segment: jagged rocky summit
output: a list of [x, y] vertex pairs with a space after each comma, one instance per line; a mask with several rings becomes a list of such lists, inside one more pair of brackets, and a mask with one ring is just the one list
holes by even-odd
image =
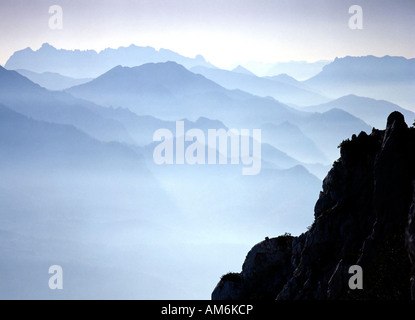
[[[237, 299], [266, 299], [289, 300], [322, 299], [415, 299], [415, 128], [407, 126], [403, 115], [397, 111], [388, 116], [386, 130], [373, 129], [370, 135], [363, 132], [342, 142], [340, 146], [340, 158], [336, 161], [324, 180], [322, 190], [314, 210], [315, 219], [308, 231], [296, 237], [287, 234], [276, 238], [268, 239], [254, 246], [247, 255], [241, 273], [230, 273], [223, 276], [212, 293], [213, 300]], [[351, 275], [348, 268], [353, 265], [361, 266], [363, 273], [363, 289], [350, 289], [349, 282]]]

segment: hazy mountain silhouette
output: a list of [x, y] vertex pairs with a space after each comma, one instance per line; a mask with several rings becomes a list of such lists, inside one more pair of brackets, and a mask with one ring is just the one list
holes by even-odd
[[323, 67], [323, 70], [315, 76], [305, 81], [305, 83], [315, 85], [320, 83], [325, 85], [328, 80], [333, 84], [342, 84], [355, 83], [360, 84], [375, 83], [411, 82], [415, 81], [415, 59], [408, 59], [401, 57], [390, 57], [392, 56], [377, 57], [369, 55], [370, 56], [355, 57], [349, 56], [342, 58], [337, 58], [332, 62]]
[[[101, 188], [118, 188], [123, 180], [127, 189], [131, 187], [131, 183], [135, 184], [135, 190], [142, 194], [136, 199], [143, 209], [158, 195], [164, 196], [161, 188], [147, 167], [143, 156], [140, 152], [117, 142], [102, 142], [95, 139], [71, 125], [64, 125], [35, 120], [18, 113], [0, 104], [0, 149], [1, 157], [0, 161], [4, 177], [1, 185], [6, 188], [12, 188], [21, 183], [30, 182], [37, 177], [37, 184], [46, 188], [57, 183], [70, 194], [71, 182], [77, 185], [77, 190], [84, 190], [90, 192], [90, 186], [102, 183]], [[50, 196], [46, 193], [39, 197], [45, 200]], [[118, 177], [117, 180], [104, 180], [110, 177]], [[15, 179], [15, 183], [11, 183], [6, 177]]]
[[254, 76], [257, 76], [254, 73], [240, 65], [239, 65], [233, 69], [232, 68], [232, 72], [243, 74]]
[[283, 62], [271, 63], [267, 63], [251, 61], [242, 65], [252, 71], [256, 74], [260, 76], [273, 76], [285, 73], [298, 80], [302, 81], [314, 76], [319, 73], [326, 64], [330, 63], [330, 61], [322, 60], [314, 62], [298, 61]]
[[34, 119], [50, 122], [73, 125], [96, 138], [106, 141], [118, 141], [131, 142], [132, 138], [128, 134], [126, 130], [120, 123], [110, 119], [105, 118], [91, 111], [92, 103], [76, 99], [67, 93], [50, 91], [32, 82], [15, 71], [10, 71], [0, 67], [0, 102], [11, 109]]
[[275, 78], [271, 80], [270, 79], [262, 78], [249, 74], [212, 68], [198, 66], [190, 69], [192, 72], [201, 74], [222, 86], [230, 90], [239, 89], [261, 97], [271, 96], [277, 100], [286, 103], [291, 103], [299, 105], [303, 105], [307, 104], [311, 101], [316, 101], [316, 103], [326, 102], [328, 99], [303, 86], [293, 85], [286, 81], [279, 81]]
[[107, 106], [121, 106], [130, 108], [140, 114], [148, 114], [148, 111], [155, 107], [171, 109], [175, 107], [175, 100], [184, 95], [195, 95], [208, 92], [224, 92], [224, 89], [215, 83], [201, 76], [195, 75], [182, 66], [173, 62], [168, 62], [164, 63], [151, 63], [132, 68], [117, 66], [90, 82], [85, 84], [68, 89], [67, 92], [79, 97]]
[[[139, 116], [128, 109], [124, 108], [111, 108], [113, 107], [103, 108], [96, 105], [90, 109], [104, 117], [110, 119], [112, 119], [122, 124], [127, 130], [129, 134], [134, 140], [134, 144], [140, 146], [148, 145], [152, 141], [154, 132], [159, 129], [164, 128], [170, 130], [174, 135], [176, 128], [176, 121], [162, 120], [152, 116], [147, 115], [143, 116]], [[187, 119], [179, 119], [184, 121], [184, 125], [186, 130], [193, 128], [201, 129], [203, 132], [207, 133], [209, 129], [219, 129], [221, 128], [228, 129], [221, 121], [208, 119], [201, 117], [194, 121], [190, 121]]]
[[315, 142], [318, 148], [327, 156], [330, 161], [333, 161], [339, 157], [339, 150], [337, 147], [340, 141], [353, 134], [353, 132], [359, 132], [363, 131], [370, 133], [373, 128], [360, 119], [341, 109], [331, 109], [323, 113], [314, 113], [305, 121], [299, 125], [302, 131]]
[[[154, 131], [161, 128], [167, 128], [174, 133], [175, 127], [175, 121], [164, 121], [151, 116], [139, 116], [127, 109], [117, 108], [106, 108], [84, 100], [77, 99], [66, 93], [49, 91], [32, 82], [14, 71], [9, 71], [3, 68], [0, 72], [0, 83], [5, 84], [0, 87], [0, 102], [21, 113], [35, 119], [56, 123], [73, 125], [97, 138], [106, 141], [117, 141], [145, 145], [151, 142]], [[222, 122], [201, 118], [194, 122], [189, 121], [185, 119], [186, 127], [203, 129], [225, 127]], [[220, 88], [212, 83], [214, 88]], [[174, 84], [173, 79], [170, 83]]]
[[31, 165], [37, 164], [46, 165], [50, 167], [60, 167], [65, 170], [85, 166], [85, 169], [92, 170], [107, 168], [116, 165], [117, 167], [140, 172], [145, 169], [145, 165], [139, 155], [132, 150], [118, 143], [105, 143], [97, 141], [73, 126], [57, 124], [34, 120], [18, 113], [4, 106], [0, 105], [0, 128], [1, 132], [0, 149], [3, 154], [1, 160], [4, 164], [4, 161], [14, 166], [18, 164], [25, 166], [29, 158]]
[[264, 124], [261, 128], [262, 132], [262, 141], [270, 144], [281, 150], [285, 151], [290, 155], [296, 159], [301, 159], [302, 162], [313, 163], [328, 163], [329, 161], [325, 155], [319, 150], [314, 141], [305, 135], [297, 126], [287, 122], [283, 122], [282, 124], [276, 125], [269, 123]]
[[92, 80], [92, 78], [78, 79], [63, 76], [57, 73], [46, 72], [42, 73], [38, 73], [26, 70], [14, 70], [16, 71], [30, 80], [35, 83], [49, 90], [57, 91], [58, 90], [62, 90], [78, 85], [88, 82]]
[[[363, 131], [368, 128], [356, 119], [340, 116], [334, 119], [330, 116], [322, 120], [317, 116], [295, 110], [272, 99], [261, 98], [239, 91], [229, 91], [202, 76], [193, 73], [173, 62], [149, 64], [134, 68], [116, 67], [97, 79], [83, 85], [74, 87], [67, 91], [82, 98], [109, 105], [120, 105], [129, 107], [140, 115], [151, 115], [157, 117], [171, 116], [171, 120], [187, 118], [192, 119], [202, 117], [221, 119], [230, 127], [241, 128], [247, 124], [251, 128], [267, 123], [277, 124], [288, 121], [300, 127], [305, 134], [314, 140], [318, 147], [331, 159], [337, 151], [333, 143], [328, 143], [333, 135], [328, 133], [335, 129], [334, 140], [346, 137], [358, 127]], [[125, 115], [118, 118], [108, 110], [82, 100], [76, 99], [65, 93], [51, 92], [37, 85], [15, 72], [1, 68], [0, 73], [0, 80], [3, 85], [0, 90], [0, 102], [16, 111], [36, 119], [65, 124], [71, 124], [92, 135], [106, 141], [114, 140], [132, 142], [132, 138], [121, 122], [130, 123], [131, 130], [134, 116], [130, 119]], [[136, 138], [140, 136], [140, 131], [134, 129]], [[160, 122], [156, 121], [154, 126], [148, 126], [152, 129]], [[291, 150], [283, 150], [289, 154]], [[333, 125], [338, 122], [341, 126]], [[150, 134], [149, 128], [146, 135]], [[145, 140], [139, 140], [143, 144]]]
[[[155, 165], [152, 156], [155, 144], [154, 143], [146, 147], [146, 154], [147, 163], [152, 172], [164, 187], [171, 199], [175, 199], [176, 203], [186, 217], [186, 221], [198, 221], [198, 225], [202, 222], [203, 228], [214, 229], [216, 233], [215, 241], [225, 238], [237, 236], [240, 231], [244, 229], [244, 237], [257, 236], [260, 230], [268, 233], [273, 231], [267, 227], [272, 220], [276, 223], [277, 228], [290, 228], [294, 233], [298, 230], [296, 224], [300, 218], [301, 223], [305, 228], [310, 222], [310, 218], [301, 212], [312, 199], [311, 195], [317, 196], [321, 185], [321, 180], [312, 174], [296, 161], [280, 151], [267, 144], [263, 144], [261, 172], [257, 175], [251, 176], [245, 176], [241, 174], [242, 165]], [[282, 190], [278, 196], [269, 198], [269, 190]], [[301, 193], [301, 202], [295, 201]], [[276, 217], [272, 215], [278, 209], [279, 213]], [[252, 215], [252, 211], [258, 214]], [[197, 226], [195, 230], [201, 230]]]
[[377, 100], [369, 98], [361, 97], [354, 95], [348, 95], [329, 102], [324, 104], [307, 107], [304, 110], [318, 112], [325, 112], [334, 108], [341, 109], [361, 119], [373, 127], [380, 128], [384, 125], [384, 120], [388, 115], [394, 111], [398, 111], [404, 115], [408, 121], [415, 120], [415, 113], [400, 107], [398, 105], [382, 100]]
[[299, 81], [292, 77], [287, 74], [283, 73], [284, 74], [281, 74], [273, 76], [268, 76], [264, 77], [264, 78], [272, 80], [279, 82], [281, 82], [295, 86], [299, 88], [311, 91], [313, 91], [313, 89], [312, 89], [303, 83], [304, 82]]
[[415, 59], [408, 59], [401, 57], [393, 57], [389, 56], [379, 57], [372, 56], [354, 57], [337, 58], [331, 63], [325, 66], [320, 73], [304, 82], [307, 86], [320, 90], [329, 96], [335, 98], [346, 95], [352, 94], [390, 101], [406, 108], [415, 108], [413, 102], [415, 99]]
[[[213, 119], [219, 119], [229, 128], [258, 128], [267, 122], [276, 125], [287, 121], [297, 126], [309, 137], [313, 140], [330, 161], [338, 157], [337, 144], [333, 143], [348, 136], [357, 129], [364, 130], [370, 128], [360, 120], [339, 109], [340, 116], [335, 113], [328, 113], [322, 118], [310, 113], [297, 110], [281, 103], [271, 98], [263, 98], [237, 90], [228, 90], [201, 75], [194, 74], [182, 66], [172, 62], [166, 63], [148, 64], [133, 68], [117, 67], [88, 83], [66, 90], [75, 96], [108, 106], [126, 107], [138, 115], [147, 115], [166, 120], [174, 120], [186, 118], [193, 121], [201, 117]], [[332, 130], [336, 131], [332, 140]], [[290, 150], [283, 150], [290, 155]], [[342, 115], [346, 116], [343, 123]]]
[[[262, 148], [262, 170], [267, 169], [288, 170], [288, 172], [295, 167], [302, 168], [303, 174], [306, 176], [311, 175], [321, 180], [325, 177], [330, 167], [326, 160], [319, 162], [311, 161], [313, 160], [310, 156], [301, 158], [292, 156], [298, 148], [300, 146], [287, 146], [286, 144], [284, 149], [275, 147], [274, 144], [267, 143], [263, 137]], [[283, 140], [284, 138], [289, 141], [291, 137], [289, 132], [282, 131], [280, 140]], [[268, 134], [262, 131], [262, 136], [264, 137]], [[321, 158], [326, 159], [324, 155], [320, 152]], [[289, 154], [283, 150], [288, 150], [290, 154]], [[314, 191], [314, 189], [310, 189], [310, 193]], [[310, 140], [313, 145], [316, 145]]]
[[175, 120], [182, 118], [194, 120], [202, 116], [212, 119], [219, 119], [229, 126], [248, 124], [253, 125], [272, 119], [280, 121], [298, 117], [301, 112], [280, 103], [272, 99], [265, 99], [237, 90], [228, 90], [201, 75], [195, 74], [175, 62], [165, 62], [167, 63], [147, 64], [135, 68], [117, 67], [88, 83], [68, 89], [67, 92], [79, 98], [86, 99], [105, 106], [126, 107], [139, 115], [151, 115], [158, 118]]
[[45, 42], [36, 52], [29, 48], [15, 52], [6, 63], [5, 67], [10, 70], [23, 69], [39, 73], [48, 72], [58, 73], [62, 75], [74, 78], [94, 78], [113, 68], [118, 65], [128, 66], [132, 67], [151, 62], [158, 62], [175, 61], [189, 68], [196, 65], [201, 65], [214, 67], [199, 55], [194, 58], [188, 58], [169, 50], [164, 49], [156, 50], [151, 47], [141, 47], [133, 45], [116, 49], [108, 48], [98, 53], [98, 52], [91, 50], [82, 51], [78, 50], [71, 50], [57, 49]]

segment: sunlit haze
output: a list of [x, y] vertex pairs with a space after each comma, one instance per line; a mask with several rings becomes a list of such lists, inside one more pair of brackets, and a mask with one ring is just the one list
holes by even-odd
[[[47, 1], [41, 0], [1, 0], [0, 7], [1, 48], [0, 53], [0, 64], [4, 65], [9, 57], [16, 51], [29, 47], [36, 51], [45, 41], [57, 48], [86, 50], [91, 49], [99, 51], [108, 47], [114, 48], [132, 45], [166, 48], [190, 57], [200, 54], [216, 66], [223, 67], [252, 60], [264, 62], [329, 60], [348, 55], [358, 56], [371, 54], [378, 56], [390, 55], [411, 58], [415, 56], [413, 15], [415, 11], [415, 2], [410, 0], [367, 0], [363, 1], [281, 0], [213, 0], [209, 1], [195, 0], [163, 0], [139, 1], [123, 0], [118, 1], [102, 0], [81, 1], [77, 0], [66, 1], [62, 0]], [[363, 8], [363, 30], [352, 30], [348, 27], [349, 7], [355, 3]], [[51, 5], [60, 5], [63, 11], [63, 30], [51, 30], [47, 24], [50, 18], [49, 9]]]

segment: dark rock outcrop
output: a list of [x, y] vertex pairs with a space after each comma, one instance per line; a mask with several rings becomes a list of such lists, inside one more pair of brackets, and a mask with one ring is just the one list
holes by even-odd
[[[363, 132], [341, 143], [340, 158], [335, 163], [323, 182], [322, 191], [315, 206], [315, 221], [308, 231], [297, 237], [284, 236], [266, 240], [256, 245], [248, 254], [241, 273], [233, 275], [233, 280], [238, 279], [237, 284], [225, 275], [218, 284], [212, 294], [212, 299], [272, 299], [285, 300], [320, 299], [406, 299], [415, 298], [415, 128], [409, 128], [405, 122], [403, 115], [398, 112], [394, 112], [388, 116], [386, 130], [373, 129], [370, 135]], [[363, 269], [363, 289], [349, 289], [349, 267], [357, 264]]]
[[273, 299], [282, 288], [287, 281], [289, 276], [292, 272], [292, 268], [290, 262], [292, 250], [293, 237], [289, 235], [285, 235], [276, 238], [268, 239], [254, 246], [247, 255], [240, 274], [232, 273], [223, 276], [215, 291], [215, 299], [223, 300], [246, 299], [250, 298], [263, 299]]
[[409, 256], [411, 263], [411, 276], [410, 280], [411, 294], [411, 298], [415, 301], [415, 181], [413, 184], [413, 195], [412, 202], [409, 215], [408, 225], [406, 231], [406, 238]]

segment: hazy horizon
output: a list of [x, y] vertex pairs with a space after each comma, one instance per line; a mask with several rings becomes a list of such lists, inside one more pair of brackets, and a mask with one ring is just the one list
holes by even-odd
[[[214, 65], [224, 68], [253, 61], [264, 63], [299, 61], [312, 62], [346, 56], [385, 55], [415, 58], [415, 46], [411, 40], [415, 31], [412, 18], [415, 7], [415, 2], [406, 0], [392, 1], [384, 0], [368, 1], [326, 1], [322, 0], [270, 1], [201, 1], [175, 0], [166, 2], [161, 0], [151, 1], [93, 1], [83, 2], [79, 0], [67, 1], [36, 1], [17, 0], [0, 3], [0, 28], [7, 31], [0, 35], [1, 46], [0, 63], [3, 67], [9, 57], [16, 51], [29, 47], [35, 50], [44, 43], [48, 43], [58, 49], [100, 51], [107, 48], [127, 47], [132, 44], [139, 46], [150, 46], [157, 49], [165, 48], [191, 58], [199, 54]], [[351, 16], [348, 9], [353, 5], [361, 5], [363, 12], [363, 30], [351, 30], [347, 24]], [[55, 30], [49, 28], [49, 20], [53, 15], [48, 12], [51, 5], [61, 6], [63, 15], [63, 29]]]
[[[314, 63], [324, 61], [332, 61], [338, 58], [353, 57], [372, 56], [380, 58], [385, 56], [398, 57], [402, 57], [408, 59], [415, 59], [415, 57], [411, 58], [405, 56], [399, 55], [394, 56], [392, 55], [377, 55], [370, 54], [366, 55], [357, 56], [349, 55], [337, 56], [331, 59], [307, 60], [294, 60], [264, 61], [250, 60], [238, 62], [233, 63], [222, 67], [224, 69], [230, 69], [234, 68], [238, 65], [248, 64], [252, 62], [257, 62], [263, 64], [291, 63], [291, 62], [306, 63]], [[152, 47], [150, 46], [139, 46], [133, 43], [127, 46], [109, 47], [100, 50], [90, 49], [64, 48], [66, 47], [56, 48], [51, 44], [46, 42], [36, 47], [27, 47], [16, 50], [16, 52], [30, 48], [32, 51], [36, 51], [40, 49], [44, 44], [48, 44], [58, 50], [77, 51], [84, 52], [91, 51], [95, 52], [99, 54], [108, 49], [117, 50], [121, 48], [127, 48], [133, 46], [142, 47]], [[209, 62], [216, 66], [212, 61], [207, 60], [203, 54], [197, 54], [193, 56], [187, 56], [179, 52], [175, 52], [184, 57], [190, 58], [194, 58], [199, 55], [205, 58], [207, 62]], [[168, 48], [153, 48], [158, 51], [165, 49], [166, 50], [171, 50]], [[7, 58], [4, 64], [0, 64], [0, 66], [5, 67], [5, 64], [14, 53], [9, 57]]]
[[[6, 63], [14, 53], [29, 48], [33, 51], [37, 51], [41, 48], [43, 44], [48, 44], [58, 50], [77, 51], [83, 52], [90, 51], [95, 52], [99, 54], [107, 49], [111, 49], [116, 50], [122, 48], [127, 48], [131, 46], [144, 47], [151, 47], [158, 51], [163, 49], [170, 50], [169, 48], [163, 47], [158, 48], [150, 46], [142, 45], [136, 45], [134, 42], [129, 45], [125, 45], [110, 47], [103, 48], [98, 50], [90, 48], [82, 49], [75, 48], [57, 47], [47, 42], [45, 42], [38, 46], [33, 46], [23, 47], [17, 50], [7, 57], [4, 63], [0, 63], [0, 66], [5, 67]], [[285, 63], [296, 62], [313, 63], [323, 61], [331, 61], [337, 58], [342, 58], [348, 56], [347, 55], [343, 56], [338, 56], [331, 59], [304, 60], [291, 60], [265, 61], [249, 60], [237, 62], [232, 63], [221, 67], [224, 69], [229, 69], [233, 68], [238, 65], [246, 64], [252, 62], [257, 62], [265, 64]], [[210, 61], [201, 53], [192, 56], [183, 54], [181, 52], [173, 51], [184, 57], [190, 58], [194, 58], [199, 55], [205, 58], [206, 61], [211, 63], [216, 66], [214, 62]], [[405, 57], [403, 58], [412, 59]]]

